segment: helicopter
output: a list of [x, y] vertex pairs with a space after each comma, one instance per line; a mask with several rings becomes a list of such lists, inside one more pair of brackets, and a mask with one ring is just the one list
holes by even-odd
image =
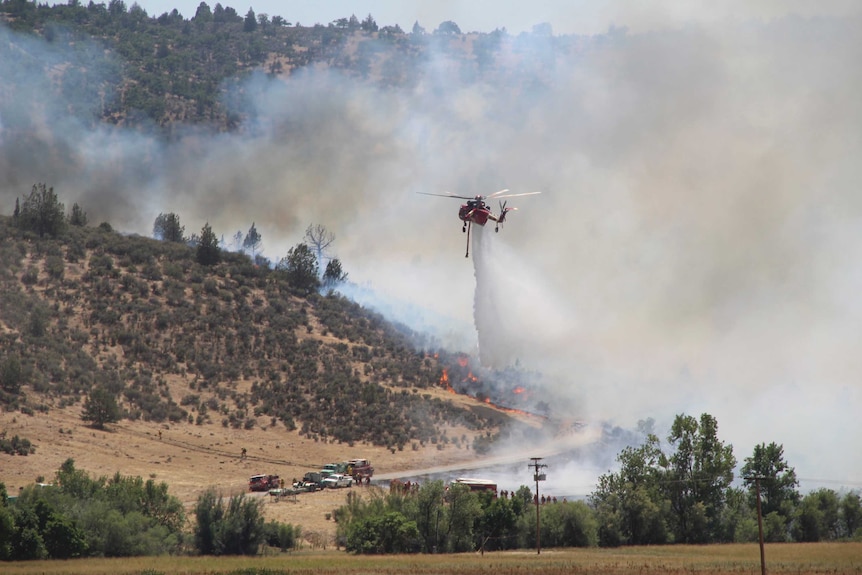
[[[486, 196], [482, 195], [468, 196], [461, 196], [450, 193], [438, 194], [434, 193], [418, 192], [419, 194], [462, 199], [467, 200], [459, 209], [458, 217], [463, 221], [462, 232], [467, 233], [467, 249], [464, 257], [469, 257], [469, 248], [470, 232], [472, 224], [483, 226], [490, 220], [495, 222], [495, 232], [499, 232], [500, 226], [505, 222], [507, 213], [518, 208], [507, 206], [507, 198], [540, 194], [542, 192], [530, 192], [510, 194], [508, 189], [503, 189]], [[487, 203], [488, 199], [506, 200], [499, 203], [500, 207], [499, 215], [495, 215]]]

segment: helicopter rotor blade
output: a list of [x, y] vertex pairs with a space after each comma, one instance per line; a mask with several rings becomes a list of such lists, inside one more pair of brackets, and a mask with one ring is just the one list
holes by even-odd
[[527, 196], [541, 194], [541, 192], [525, 192], [527, 193], [508, 194], [500, 196], [496, 196], [497, 199]]
[[498, 197], [501, 194], [503, 194], [510, 191], [507, 189], [502, 189], [487, 196], [485, 197], [489, 199]]
[[435, 196], [452, 198], [465, 199], [469, 200], [475, 198], [466, 196], [461, 196], [449, 193], [436, 193], [416, 192], [417, 194]]

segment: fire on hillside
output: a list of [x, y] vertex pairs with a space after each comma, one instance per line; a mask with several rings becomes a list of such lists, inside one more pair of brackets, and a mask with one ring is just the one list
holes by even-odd
[[505, 385], [493, 383], [487, 383], [486, 376], [489, 380], [492, 374], [483, 375], [482, 379], [474, 373], [470, 366], [470, 358], [466, 355], [460, 353], [448, 367], [443, 367], [438, 384], [448, 392], [457, 395], [464, 395], [484, 404], [504, 412], [545, 420], [547, 416], [523, 409], [530, 402], [531, 394], [522, 384], [509, 389]]

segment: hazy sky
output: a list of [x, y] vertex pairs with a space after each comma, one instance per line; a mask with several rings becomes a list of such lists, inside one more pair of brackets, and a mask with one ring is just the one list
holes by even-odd
[[[484, 339], [483, 356], [494, 362], [516, 361], [545, 373], [545, 394], [575, 418], [630, 427], [651, 416], [665, 429], [677, 413], [717, 417], [720, 439], [733, 444], [740, 464], [759, 442], [784, 444], [787, 459], [807, 485], [862, 487], [862, 298], [862, 66], [862, 20], [852, 12], [859, 3], [773, 2], [564, 3], [438, 2], [350, 3], [293, 3], [291, 9], [253, 8], [307, 24], [370, 11], [380, 25], [421, 23], [428, 28], [452, 19], [464, 30], [520, 29], [547, 20], [556, 32], [603, 33], [610, 24], [627, 28], [571, 61], [555, 60], [543, 71], [543, 89], [527, 90], [462, 80], [442, 55], [430, 59], [420, 82], [410, 88], [385, 90], [319, 69], [276, 82], [253, 78], [244, 87], [246, 124], [237, 133], [203, 137], [192, 132], [168, 144], [141, 133], [89, 127], [68, 113], [72, 102], [45, 100], [51, 89], [33, 72], [57, 56], [50, 45], [33, 44], [14, 58], [0, 58], [0, 92], [0, 163], [0, 195], [5, 214], [34, 181], [48, 180], [68, 203], [79, 200], [95, 222], [107, 219], [119, 230], [149, 235], [158, 212], [177, 211], [191, 233], [208, 221], [226, 238], [257, 223], [268, 258], [281, 258], [311, 222], [323, 224], [336, 234], [335, 251], [354, 282], [383, 296], [403, 320], [421, 327], [431, 314], [448, 319], [443, 333], [468, 350]], [[482, 229], [480, 260], [466, 259], [456, 201], [415, 192], [489, 193], [504, 188], [543, 194], [513, 201], [518, 208], [500, 234]], [[53, 120], [37, 124], [40, 135], [62, 151], [50, 157], [30, 154], [6, 134], [27, 117], [29, 102]], [[487, 303], [494, 337], [476, 338], [473, 311]], [[140, 4], [153, 15], [174, 6], [145, 1]], [[189, 17], [197, 3], [189, 1], [182, 14]]]

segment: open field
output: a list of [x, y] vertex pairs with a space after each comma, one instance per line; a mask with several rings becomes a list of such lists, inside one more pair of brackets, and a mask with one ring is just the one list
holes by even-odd
[[[317, 470], [325, 463], [359, 457], [371, 459], [377, 473], [394, 475], [409, 470], [426, 468], [430, 465], [476, 459], [471, 450], [452, 447], [440, 450], [433, 446], [392, 452], [381, 446], [362, 444], [351, 446], [334, 442], [314, 441], [282, 426], [268, 426], [264, 417], [253, 430], [235, 429], [216, 424], [194, 425], [186, 423], [162, 424], [125, 420], [105, 431], [98, 431], [85, 426], [80, 417], [81, 405], [30, 415], [0, 410], [0, 433], [29, 438], [37, 448], [29, 457], [0, 454], [0, 479], [11, 496], [37, 480], [51, 482], [60, 466], [68, 458], [74, 458], [76, 468], [95, 476], [127, 475], [167, 482], [170, 493], [181, 499], [189, 515], [198, 496], [210, 486], [227, 496], [247, 492], [248, 476], [265, 473], [278, 474], [289, 482], [308, 471]], [[267, 498], [263, 510], [266, 518], [301, 526], [304, 538], [313, 546], [333, 544], [336, 524], [325, 516], [344, 503], [348, 489], [339, 489], [301, 495], [295, 502], [283, 501], [277, 504]], [[454, 398], [464, 402], [477, 402], [465, 396]], [[462, 429], [452, 429], [451, 434], [469, 433]], [[240, 457], [242, 447], [247, 447], [247, 458]], [[443, 397], [446, 391], [432, 390]], [[181, 398], [183, 390], [173, 394]]]
[[[365, 575], [410, 574], [422, 575], [445, 574], [463, 575], [486, 574], [500, 575], [534, 573], [548, 575], [576, 573], [602, 575], [655, 574], [695, 574], [711, 575], [760, 573], [759, 547], [755, 544], [735, 544], [731, 545], [637, 547], [614, 549], [547, 549], [538, 555], [533, 551], [440, 555], [354, 556], [335, 551], [309, 551], [252, 558], [240, 557], [166, 557], [5, 563], [0, 566], [4, 575], [93, 575], [124, 574], [207, 575], [240, 573], [244, 575], [311, 574]], [[862, 542], [850, 543], [784, 544], [769, 545], [766, 549], [767, 569], [771, 575], [783, 574], [830, 575], [862, 574]]]

